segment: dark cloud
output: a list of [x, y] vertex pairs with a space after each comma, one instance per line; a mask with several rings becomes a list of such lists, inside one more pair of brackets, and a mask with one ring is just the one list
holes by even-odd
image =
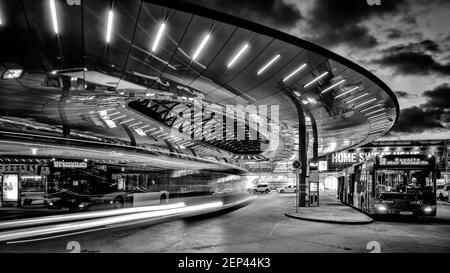
[[388, 31], [387, 38], [392, 39], [397, 39], [402, 37], [403, 36], [403, 32], [401, 30], [397, 29], [389, 29], [388, 28], [387, 33]]
[[379, 64], [383, 66], [389, 66], [395, 68], [398, 73], [407, 74], [425, 75], [434, 74], [450, 75], [450, 64], [442, 64], [434, 60], [432, 56], [428, 54], [424, 53], [408, 52], [400, 52], [398, 53], [389, 54], [381, 58], [374, 61], [374, 63]]
[[450, 75], [450, 63], [442, 64], [435, 60], [431, 54], [441, 52], [439, 44], [431, 40], [424, 40], [414, 43], [402, 44], [390, 47], [382, 50], [383, 56], [380, 58], [373, 61], [374, 63], [389, 67], [395, 68], [398, 73], [424, 75], [435, 74]]
[[441, 122], [443, 112], [439, 110], [429, 110], [415, 106], [408, 108], [400, 110], [400, 115], [398, 120], [391, 132], [414, 133], [421, 133], [428, 130], [441, 129], [445, 127]]
[[[400, 113], [399, 119], [394, 127], [391, 131], [394, 133], [396, 132], [407, 133], [421, 133], [428, 130], [442, 129], [449, 127], [444, 123], [450, 123], [450, 84], [443, 84], [433, 89], [424, 92], [424, 96], [427, 100], [426, 102], [418, 106], [402, 109]], [[395, 91], [398, 96], [407, 95], [407, 93], [403, 91]]]
[[369, 6], [366, 1], [358, 0], [348, 0], [344, 1], [328, 0], [317, 0], [311, 12], [311, 18], [308, 22], [317, 35], [314, 39], [317, 43], [327, 46], [338, 45], [342, 43], [360, 48], [370, 48], [375, 46], [379, 43], [374, 36], [370, 34], [368, 28], [360, 24], [374, 16], [382, 16], [390, 14], [394, 14], [408, 7], [407, 2], [403, 0], [393, 1], [383, 1], [381, 5], [377, 6]]
[[410, 96], [410, 94], [404, 91], [394, 91], [395, 95], [399, 98], [406, 98]]
[[405, 52], [407, 53], [411, 52], [420, 53], [424, 53], [428, 51], [431, 52], [440, 52], [440, 48], [438, 44], [435, 42], [431, 40], [423, 40], [423, 41], [412, 43], [396, 45], [383, 50], [384, 53], [392, 54]]
[[432, 90], [429, 90], [424, 92], [424, 97], [428, 98], [428, 102], [421, 106], [428, 108], [436, 108], [440, 109], [444, 111], [446, 110], [450, 111], [450, 85], [448, 84], [443, 84]]
[[273, 27], [291, 28], [295, 26], [298, 21], [302, 18], [300, 11], [295, 5], [286, 3], [281, 0], [205, 0], [187, 0], [190, 2], [213, 9], [260, 23]]

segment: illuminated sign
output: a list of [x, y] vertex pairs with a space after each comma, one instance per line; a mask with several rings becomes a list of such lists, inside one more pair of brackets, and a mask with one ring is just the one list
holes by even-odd
[[54, 162], [53, 166], [56, 168], [87, 168], [87, 162], [68, 161], [67, 161], [54, 161]]
[[392, 158], [384, 158], [384, 157], [379, 159], [379, 166], [382, 167], [412, 167], [419, 166], [426, 167], [430, 166], [430, 162], [428, 160], [421, 158], [417, 157], [405, 158], [394, 157]]
[[3, 177], [3, 182], [2, 193], [3, 201], [18, 201], [19, 195], [18, 186], [19, 188], [18, 179], [18, 174], [4, 174]]
[[310, 171], [314, 170], [318, 170], [319, 168], [319, 162], [311, 162], [309, 163]]
[[319, 161], [318, 164], [318, 170], [321, 171], [327, 171], [328, 169], [328, 162], [326, 161]]
[[419, 154], [419, 152], [405, 152], [401, 151], [403, 152], [392, 152], [394, 153], [386, 152], [371, 152], [363, 153], [365, 152], [355, 153], [356, 152], [348, 153], [344, 152], [340, 153], [336, 153], [332, 154], [331, 161], [333, 163], [355, 163], [364, 161], [373, 157], [380, 154], [383, 155], [392, 155], [413, 154]]

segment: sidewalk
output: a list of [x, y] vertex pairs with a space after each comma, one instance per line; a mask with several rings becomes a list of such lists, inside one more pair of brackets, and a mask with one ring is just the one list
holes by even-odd
[[343, 204], [332, 196], [328, 196], [327, 193], [323, 193], [321, 192], [319, 196], [319, 207], [304, 207], [298, 208], [298, 214], [295, 207], [291, 207], [285, 215], [289, 217], [305, 220], [313, 221], [330, 223], [347, 224], [367, 224], [373, 222], [373, 219], [361, 212], [353, 208]]

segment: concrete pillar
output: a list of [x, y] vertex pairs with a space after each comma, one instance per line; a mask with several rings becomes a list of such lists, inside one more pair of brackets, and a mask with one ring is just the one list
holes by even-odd
[[305, 117], [301, 103], [291, 90], [283, 89], [284, 93], [290, 98], [296, 107], [298, 115], [299, 137], [299, 160], [302, 164], [301, 168], [301, 172], [299, 175], [299, 186], [298, 203], [297, 203], [299, 207], [304, 207], [306, 203], [306, 176], [308, 160], [307, 159], [307, 151], [306, 149], [307, 145], [306, 130]]

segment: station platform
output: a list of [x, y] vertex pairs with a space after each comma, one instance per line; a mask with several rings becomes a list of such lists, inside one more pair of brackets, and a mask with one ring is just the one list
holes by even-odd
[[286, 216], [303, 220], [331, 223], [338, 224], [368, 224], [373, 222], [373, 219], [361, 212], [356, 209], [341, 203], [341, 202], [334, 197], [331, 193], [320, 193], [319, 198], [320, 207], [299, 207], [297, 213], [296, 207], [290, 207], [285, 214]]

